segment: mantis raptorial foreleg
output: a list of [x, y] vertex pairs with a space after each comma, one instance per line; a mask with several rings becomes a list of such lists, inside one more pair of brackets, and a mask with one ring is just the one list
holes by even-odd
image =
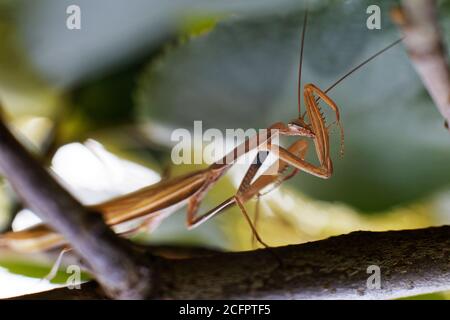
[[336, 118], [336, 123], [340, 129], [341, 139], [341, 153], [342, 155], [344, 138], [343, 128], [340, 121], [340, 115], [339, 110], [335, 102], [329, 97], [319, 88], [313, 84], [310, 83], [305, 85], [304, 90], [304, 96], [306, 111], [310, 120], [312, 129], [316, 136], [315, 143], [317, 155], [321, 164], [324, 164], [324, 161], [328, 161], [330, 156], [329, 134], [325, 119], [317, 100], [314, 94], [324, 101], [326, 105], [334, 111]]

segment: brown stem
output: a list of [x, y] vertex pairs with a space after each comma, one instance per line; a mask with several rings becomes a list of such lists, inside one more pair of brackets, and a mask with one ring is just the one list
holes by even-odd
[[[152, 298], [163, 299], [388, 299], [446, 290], [450, 290], [450, 226], [444, 226], [414, 230], [382, 232], [356, 232], [320, 241], [273, 249], [283, 262], [281, 267], [271, 253], [266, 250], [238, 253], [222, 253], [184, 260], [171, 260], [159, 258], [154, 262], [158, 265], [158, 286]], [[23, 297], [21, 299], [100, 299], [105, 297], [94, 283], [89, 283], [80, 290], [60, 289]], [[380, 266], [380, 289], [368, 289], [367, 280], [373, 274], [366, 272], [371, 265]]]
[[0, 169], [23, 201], [45, 222], [64, 236], [78, 253], [89, 265], [93, 271], [96, 278], [110, 297], [119, 298], [144, 298], [150, 294], [152, 286], [150, 265], [131, 250], [132, 246], [127, 242], [117, 237], [106, 225], [99, 214], [94, 214], [83, 206], [57, 182], [55, 178], [23, 147], [11, 133], [4, 122], [0, 118]]
[[437, 8], [435, 0], [402, 0], [402, 8], [398, 8], [393, 11], [393, 19], [399, 26], [403, 34], [405, 35], [404, 42], [411, 60], [415, 68], [422, 80], [431, 97], [445, 120], [446, 126], [450, 121], [450, 70], [447, 58], [447, 54], [437, 19]]

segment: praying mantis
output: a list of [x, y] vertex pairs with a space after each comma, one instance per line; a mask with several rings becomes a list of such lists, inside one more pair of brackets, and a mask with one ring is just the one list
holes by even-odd
[[[250, 227], [255, 238], [265, 247], [269, 247], [259, 235], [244, 205], [249, 200], [263, 195], [261, 191], [270, 186], [275, 188], [301, 171], [326, 180], [333, 174], [333, 165], [330, 153], [329, 129], [322, 108], [319, 104], [320, 99], [334, 113], [336, 120], [331, 124], [337, 124], [341, 132], [341, 153], [344, 137], [338, 105], [326, 94], [333, 88], [351, 74], [370, 61], [402, 40], [398, 40], [373, 55], [351, 70], [324, 91], [312, 83], [306, 84], [302, 90], [301, 82], [304, 42], [308, 15], [306, 11], [304, 19], [301, 40], [300, 59], [298, 73], [298, 117], [288, 123], [278, 122], [266, 128], [269, 134], [258, 134], [248, 139], [222, 158], [204, 169], [181, 176], [165, 180], [137, 191], [91, 207], [92, 211], [103, 215], [105, 221], [109, 226], [114, 227], [132, 221], [139, 221], [138, 225], [149, 226], [153, 222], [164, 218], [181, 206], [187, 206], [186, 222], [189, 229], [197, 227], [211, 218], [234, 206], [239, 208]], [[66, 245], [64, 238], [45, 225], [41, 224], [25, 230], [0, 235], [0, 247], [7, 247], [13, 250], [24, 252], [44, 251]], [[253, 150], [257, 150], [257, 156], [248, 169], [235, 194], [204, 214], [198, 215], [200, 204], [210, 189], [221, 179], [240, 157]], [[274, 144], [273, 140], [280, 135], [299, 138], [287, 148]], [[313, 141], [318, 164], [313, 164], [305, 159], [309, 146], [309, 141]], [[262, 165], [270, 152], [278, 160], [261, 174]], [[122, 233], [125, 235], [132, 233], [138, 229], [133, 228]], [[301, 105], [302, 91], [305, 111], [301, 113]], [[276, 174], [265, 174], [269, 172], [276, 172]]]

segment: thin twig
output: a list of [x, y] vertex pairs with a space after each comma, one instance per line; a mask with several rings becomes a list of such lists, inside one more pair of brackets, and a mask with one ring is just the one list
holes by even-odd
[[[220, 253], [215, 255], [183, 260], [171, 260], [159, 258], [154, 262], [158, 267], [158, 286], [152, 298], [161, 299], [389, 299], [446, 290], [450, 290], [450, 225], [425, 229], [383, 232], [356, 232], [320, 241], [273, 249], [283, 262], [282, 267], [266, 249], [249, 252], [235, 253]], [[22, 297], [19, 299], [101, 299], [106, 298], [94, 283], [89, 283], [80, 290], [59, 289]], [[380, 269], [378, 289], [375, 273], [369, 266], [378, 266]], [[368, 280], [373, 287], [369, 288], [367, 284]], [[375, 275], [372, 280], [368, 278]]]
[[393, 19], [399, 26], [405, 37], [404, 42], [411, 60], [415, 68], [422, 80], [431, 97], [445, 120], [447, 127], [450, 122], [450, 70], [445, 47], [437, 17], [437, 6], [435, 0], [402, 0], [402, 8], [397, 8], [392, 12]]

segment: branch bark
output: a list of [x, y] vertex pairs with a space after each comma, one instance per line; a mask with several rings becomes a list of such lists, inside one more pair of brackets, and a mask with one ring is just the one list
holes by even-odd
[[402, 7], [393, 11], [393, 19], [398, 25], [405, 37], [404, 42], [411, 60], [414, 66], [430, 95], [446, 122], [447, 128], [450, 121], [450, 72], [445, 45], [442, 39], [441, 32], [437, 19], [437, 8], [435, 0], [402, 0]]
[[119, 238], [114, 233], [103, 221], [100, 214], [90, 212], [62, 187], [56, 180], [17, 140], [11, 133], [0, 117], [0, 170], [13, 186], [16, 192], [28, 206], [32, 210], [38, 214], [41, 219], [65, 237], [81, 257], [88, 263], [96, 278], [110, 297], [119, 298], [143, 298], [148, 296], [152, 289], [152, 274], [150, 264], [132, 250], [132, 246], [125, 240]]
[[[209, 256], [183, 260], [171, 260], [159, 258], [154, 262], [158, 272], [158, 285], [152, 298], [157, 299], [388, 299], [446, 290], [450, 290], [450, 226], [414, 230], [382, 232], [358, 232], [330, 238], [326, 240], [273, 249], [283, 262], [281, 266], [268, 250], [237, 253], [220, 253]], [[47, 292], [22, 297], [19, 299], [105, 299], [104, 295], [95, 283], [88, 283], [80, 290], [59, 289]], [[370, 275], [366, 269], [372, 265], [380, 266], [381, 285], [380, 289], [368, 289], [367, 282]]]

